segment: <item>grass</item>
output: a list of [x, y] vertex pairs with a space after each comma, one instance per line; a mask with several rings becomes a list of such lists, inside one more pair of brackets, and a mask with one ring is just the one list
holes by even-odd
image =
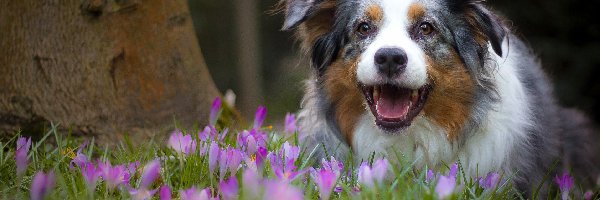
[[[54, 189], [47, 195], [47, 199], [130, 199], [131, 197], [127, 189], [123, 186], [111, 191], [101, 178], [93, 191], [89, 191], [78, 167], [71, 167], [71, 162], [84, 139], [65, 136], [69, 134], [57, 132], [57, 126], [53, 125], [47, 133], [38, 141], [33, 141], [31, 149], [28, 154], [29, 164], [23, 178], [18, 178], [16, 174], [15, 152], [17, 136], [4, 143], [0, 143], [3, 150], [0, 154], [0, 199], [28, 199], [34, 174], [40, 171], [54, 171], [56, 179]], [[179, 198], [179, 191], [192, 187], [213, 189], [214, 194], [218, 194], [219, 186], [218, 174], [208, 172], [208, 156], [196, 152], [186, 156], [168, 147], [166, 141], [149, 140], [139, 145], [127, 138], [111, 148], [96, 146], [92, 137], [82, 152], [94, 161], [109, 161], [114, 164], [125, 164], [138, 161], [143, 165], [159, 157], [161, 167], [160, 176], [149, 188], [154, 189], [167, 184], [171, 189], [174, 198]], [[371, 188], [361, 186], [355, 165], [346, 162], [343, 174], [349, 174], [344, 178], [337, 179], [337, 185], [342, 192], [332, 192], [331, 199], [437, 199], [436, 180], [426, 181], [426, 170], [415, 169], [411, 163], [399, 157], [397, 162], [392, 161], [384, 181]], [[467, 177], [460, 169], [454, 191], [447, 199], [523, 199], [512, 187], [510, 182], [502, 181], [495, 188], [485, 189], [480, 186], [477, 180]], [[319, 190], [309, 172], [289, 183], [302, 192], [305, 199], [319, 199]], [[293, 145], [297, 145], [298, 135], [285, 138], [268, 129], [262, 129], [268, 132], [269, 139], [266, 146], [269, 151], [279, 150], [284, 142], [288, 141]], [[310, 159], [312, 150], [304, 149], [295, 163], [303, 171], [312, 166], [319, 167]], [[265, 164], [262, 177], [266, 180], [278, 180], [269, 164]], [[131, 188], [140, 186], [141, 166], [130, 179]], [[237, 147], [235, 134], [231, 134], [219, 145]], [[242, 166], [234, 175], [238, 180], [242, 180], [242, 174], [246, 167], [243, 161]], [[241, 193], [238, 197], [243, 199], [248, 197], [244, 189], [240, 189]], [[271, 193], [263, 192], [265, 199], [275, 198]], [[437, 172], [443, 175], [447, 173], [447, 168]], [[559, 194], [552, 194], [551, 198], [560, 198]], [[187, 133], [198, 133], [197, 129]], [[158, 200], [158, 194], [151, 198]], [[242, 188], [247, 187], [240, 183]]]

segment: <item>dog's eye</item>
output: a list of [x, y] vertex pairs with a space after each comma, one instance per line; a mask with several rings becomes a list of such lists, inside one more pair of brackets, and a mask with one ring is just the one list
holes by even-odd
[[374, 30], [374, 27], [370, 24], [367, 22], [361, 22], [361, 23], [357, 25], [356, 32], [359, 36], [363, 36], [362, 37], [370, 35]]
[[422, 35], [431, 35], [429, 34], [433, 33], [434, 29], [431, 23], [425, 22], [424, 22], [419, 25], [419, 29]]

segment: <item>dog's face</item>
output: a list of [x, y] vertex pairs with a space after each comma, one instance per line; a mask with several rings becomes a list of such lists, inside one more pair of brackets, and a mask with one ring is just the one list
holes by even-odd
[[430, 19], [425, 19], [423, 6], [409, 1], [384, 0], [377, 2], [362, 2], [363, 11], [358, 14], [358, 18], [351, 23], [355, 28], [355, 37], [350, 40], [349, 44], [353, 43], [358, 44], [365, 43], [361, 49], [362, 53], [358, 57], [358, 62], [356, 72], [356, 78], [364, 94], [368, 106], [371, 111], [378, 126], [390, 132], [402, 129], [410, 125], [413, 119], [422, 111], [430, 90], [427, 72], [427, 56], [419, 42], [434, 39], [433, 26]]
[[489, 75], [484, 67], [490, 45], [497, 54], [502, 55], [500, 46], [505, 33], [500, 22], [479, 1], [455, 0], [287, 0], [286, 22], [283, 29], [288, 29], [300, 24], [300, 36], [306, 49], [311, 52], [313, 64], [317, 71], [328, 99], [335, 108], [336, 119], [341, 130], [346, 136], [350, 136], [359, 117], [366, 111], [370, 112], [376, 125], [384, 131], [392, 134], [400, 132], [410, 126], [417, 115], [430, 119], [446, 129], [449, 136], [456, 136], [467, 121], [473, 114], [475, 98], [484, 97], [493, 90], [493, 85], [488, 81]]

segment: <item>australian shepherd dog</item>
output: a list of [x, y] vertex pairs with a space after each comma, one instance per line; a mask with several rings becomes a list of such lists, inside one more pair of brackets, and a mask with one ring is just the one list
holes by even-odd
[[503, 19], [486, 7], [481, 0], [284, 0], [285, 10], [284, 30], [295, 29], [314, 70], [307, 82], [307, 87], [300, 114], [303, 145], [318, 151], [320, 156], [331, 155], [346, 159], [350, 152], [357, 163], [372, 156], [394, 159], [397, 152], [420, 167], [437, 168], [449, 163], [459, 162], [467, 175], [474, 176], [494, 171], [502, 172], [513, 181], [515, 187], [524, 192], [530, 192], [542, 182], [553, 182], [545, 175], [567, 171], [572, 172], [579, 182], [594, 184], [598, 176], [597, 143], [589, 121], [577, 111], [560, 107], [553, 96], [552, 87], [534, 54], [507, 26]]

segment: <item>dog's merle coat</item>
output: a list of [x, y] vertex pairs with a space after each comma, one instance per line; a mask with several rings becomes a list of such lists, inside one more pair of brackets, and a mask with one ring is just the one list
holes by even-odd
[[[308, 82], [300, 116], [303, 143], [308, 150], [316, 149], [318, 158], [330, 155], [343, 159], [352, 151], [357, 162], [373, 153], [377, 156], [392, 157], [391, 151], [399, 151], [411, 159], [415, 159], [418, 166], [438, 167], [443, 163], [460, 161], [467, 172], [473, 176], [499, 170], [510, 175], [517, 188], [530, 195], [542, 181], [551, 182], [545, 175], [571, 170], [584, 186], [590, 187], [599, 179], [597, 135], [591, 128], [591, 124], [580, 112], [557, 106], [551, 86], [538, 61], [529, 48], [506, 27], [501, 19], [478, 0], [286, 0], [285, 30], [296, 28], [303, 47], [311, 58], [314, 73]], [[391, 130], [383, 129], [374, 123], [377, 117], [369, 111], [369, 103], [362, 94], [361, 87], [379, 84], [390, 84], [411, 89], [428, 86], [432, 88], [422, 111], [405, 128]], [[374, 50], [390, 46], [400, 48], [407, 52], [409, 61], [404, 75], [383, 82], [373, 70], [372, 59]], [[367, 22], [373, 27], [372, 35], [356, 34], [357, 27]], [[435, 28], [433, 34], [423, 34], [420, 29], [425, 22]]]

